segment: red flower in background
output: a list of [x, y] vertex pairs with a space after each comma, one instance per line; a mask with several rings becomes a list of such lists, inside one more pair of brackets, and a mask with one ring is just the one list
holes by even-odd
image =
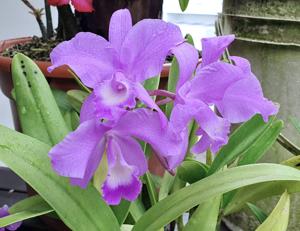
[[70, 1], [76, 10], [80, 12], [92, 12], [94, 9], [92, 4], [93, 0], [52, 0], [48, 0], [48, 4], [54, 6], [59, 6], [69, 4]]

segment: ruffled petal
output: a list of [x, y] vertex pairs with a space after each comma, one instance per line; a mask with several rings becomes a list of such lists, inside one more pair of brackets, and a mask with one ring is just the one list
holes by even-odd
[[227, 47], [234, 41], [235, 37], [234, 35], [226, 35], [224, 36], [220, 36], [208, 38], [204, 38], [201, 40], [202, 44], [202, 61], [201, 66], [203, 67], [211, 63], [218, 61], [221, 56]]
[[77, 11], [80, 12], [90, 12], [94, 11], [93, 4], [93, 0], [71, 0], [72, 4]]
[[125, 37], [132, 27], [132, 22], [131, 15], [128, 9], [122, 9], [114, 12], [110, 20], [109, 31], [109, 41], [118, 52], [120, 50]]
[[146, 172], [148, 168], [147, 163], [144, 152], [142, 149], [140, 144], [134, 139], [130, 137], [125, 136], [119, 137], [115, 136], [114, 138], [118, 144], [120, 148], [124, 159], [128, 165], [133, 166], [135, 166], [138, 171], [136, 176], [140, 176], [142, 175]]
[[96, 120], [89, 120], [79, 125], [79, 126], [75, 131], [70, 133], [65, 137], [63, 141], [56, 145], [50, 150], [49, 155], [53, 169], [60, 175], [65, 177], [78, 178], [82, 179], [87, 177], [87, 171], [90, 167], [90, 163], [93, 162], [92, 159], [97, 158], [93, 161], [98, 162], [101, 157], [103, 148], [100, 141], [107, 129], [106, 127], [98, 125]]
[[[158, 112], [152, 111], [148, 109], [138, 109], [133, 111], [129, 111], [123, 115], [117, 125], [114, 129], [118, 134], [123, 135], [127, 135], [133, 136], [150, 144], [160, 159], [164, 160], [162, 163], [165, 167], [169, 171], [173, 169], [181, 162], [185, 155], [187, 150], [187, 141], [186, 128], [180, 132], [175, 132], [172, 126], [168, 126], [163, 128], [160, 116]], [[167, 120], [165, 123], [167, 124]]]
[[201, 68], [197, 68], [196, 75], [191, 81], [190, 85], [190, 89], [185, 96], [191, 99], [196, 99], [201, 100], [207, 104], [216, 103], [222, 99], [228, 87], [233, 83], [245, 77], [245, 73], [239, 67], [223, 62], [216, 62]]
[[195, 119], [199, 125], [201, 129], [201, 135], [208, 136], [210, 140], [211, 145], [210, 146], [212, 152], [215, 153], [219, 150], [220, 147], [228, 143], [228, 135], [230, 131], [230, 124], [227, 120], [220, 117], [216, 115], [214, 111], [212, 111], [212, 109], [207, 106], [202, 105], [202, 109], [195, 115]]
[[246, 59], [241, 57], [235, 56], [230, 56], [230, 58], [234, 63], [235, 66], [237, 66], [242, 69], [243, 72], [247, 74], [247, 73], [251, 73], [251, 66], [250, 62]]
[[179, 77], [176, 88], [179, 89], [185, 82], [191, 78], [194, 71], [198, 62], [198, 51], [191, 45], [185, 42], [177, 46], [172, 49], [172, 52], [175, 56], [178, 62], [179, 66]]
[[206, 104], [198, 100], [191, 100], [185, 104], [176, 104], [171, 114], [170, 123], [174, 128], [176, 132], [178, 132], [187, 127], [189, 123], [194, 118], [200, 126], [199, 133], [202, 137], [201, 139], [194, 149], [198, 153], [202, 152], [209, 148], [214, 152], [218, 151], [219, 148], [227, 143], [230, 125], [227, 121], [222, 118], [217, 116]]
[[88, 120], [91, 120], [96, 118], [95, 103], [95, 96], [92, 92], [84, 101], [81, 108], [80, 113], [80, 123], [82, 123]]
[[79, 33], [73, 38], [71, 40], [60, 43], [58, 46], [54, 48], [50, 55], [51, 60], [52, 64], [48, 69], [48, 71], [52, 71], [56, 68], [63, 65], [68, 65], [78, 76], [86, 86], [93, 88], [95, 85], [103, 80], [111, 78], [115, 70], [116, 62], [116, 54], [114, 50], [109, 43], [102, 37], [92, 33], [84, 32]]
[[166, 57], [171, 49], [171, 48], [184, 41], [180, 29], [176, 25], [157, 19], [145, 19], [135, 24], [128, 33], [122, 45], [120, 56], [120, 59], [126, 72], [130, 75], [133, 80], [140, 82], [152, 77], [159, 75], [162, 69]]
[[139, 179], [137, 174], [136, 167], [129, 165], [124, 159], [122, 151], [118, 143], [111, 137], [108, 142], [107, 154], [108, 160], [108, 174], [106, 180], [102, 186], [103, 198], [108, 204], [115, 205], [119, 204], [122, 198], [130, 201], [134, 201], [138, 196], [141, 191], [142, 185]]
[[270, 115], [275, 115], [278, 111], [278, 107], [276, 106], [270, 101], [263, 97], [263, 93], [260, 84], [257, 79], [253, 76], [249, 76], [249, 77], [238, 81], [228, 88], [225, 93], [222, 101], [216, 105], [222, 116], [232, 123], [238, 123], [246, 121], [256, 114], [261, 114], [265, 122], [267, 122]]

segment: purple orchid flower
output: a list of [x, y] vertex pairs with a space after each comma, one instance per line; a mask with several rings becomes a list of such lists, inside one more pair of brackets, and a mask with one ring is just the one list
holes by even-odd
[[97, 169], [104, 154], [106, 152], [108, 164], [108, 171], [106, 179], [102, 187], [103, 197], [108, 204], [116, 205], [120, 203], [121, 198], [132, 201], [136, 199], [140, 192], [142, 185], [139, 179], [147, 170], [147, 161], [143, 151], [135, 138], [142, 140], [150, 144], [154, 150], [158, 153], [168, 169], [174, 169], [183, 159], [187, 149], [187, 131], [183, 130], [180, 134], [170, 129], [162, 129], [161, 119], [158, 113], [149, 109], [138, 109], [133, 111], [126, 111], [117, 123], [101, 122], [91, 114], [82, 109], [81, 118], [81, 124], [75, 131], [66, 136], [64, 140], [52, 148], [49, 154], [53, 168], [59, 175], [71, 178], [71, 184], [85, 188]]
[[[221, 147], [227, 143], [230, 123], [238, 123], [246, 121], [256, 114], [261, 114], [266, 123], [270, 115], [275, 115], [278, 111], [278, 107], [268, 100], [264, 98], [262, 90], [259, 82], [251, 71], [250, 65], [248, 61], [240, 57], [231, 57], [235, 65], [228, 64], [219, 60], [226, 48], [234, 39], [233, 35], [216, 37], [202, 39], [202, 63], [196, 70], [194, 78], [177, 86], [177, 94], [171, 120], [175, 127], [181, 128], [187, 125], [193, 117], [200, 126], [197, 135], [201, 136], [201, 140], [192, 147], [192, 152], [196, 153], [200, 153], [210, 148], [213, 153], [216, 153]], [[208, 106], [215, 105], [220, 113], [222, 117], [216, 115]]]
[[[67, 65], [76, 73], [85, 85], [94, 89], [88, 101], [91, 106], [97, 104], [97, 117], [116, 121], [126, 110], [126, 108], [134, 108], [136, 104], [136, 98], [142, 101], [147, 106], [160, 112], [161, 117], [164, 116], [160, 109], [154, 102], [142, 85], [145, 80], [159, 75], [162, 69], [166, 56], [170, 53], [174, 53], [182, 61], [184, 57], [197, 56], [197, 52], [193, 47], [185, 42], [180, 30], [176, 25], [156, 19], [145, 19], [132, 26], [132, 21], [130, 13], [127, 9], [115, 11], [111, 18], [109, 29], [109, 42], [100, 36], [90, 33], [78, 33], [74, 38], [69, 41], [63, 42], [54, 49], [50, 56], [53, 65], [47, 70], [51, 71], [60, 66]], [[184, 70], [182, 73], [182, 80], [186, 79]]]
[[[11, 231], [17, 230], [20, 226], [21, 226], [22, 222], [17, 222], [15, 223], [4, 227], [0, 227], [0, 231], [5, 231], [5, 229]], [[9, 212], [9, 207], [6, 205], [5, 205], [1, 208], [0, 209], [0, 218], [10, 215]]]

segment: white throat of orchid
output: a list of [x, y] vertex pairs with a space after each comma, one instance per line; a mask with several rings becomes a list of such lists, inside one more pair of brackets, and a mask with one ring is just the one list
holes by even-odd
[[130, 92], [129, 85], [123, 73], [119, 72], [116, 72], [111, 80], [106, 80], [101, 83], [95, 90], [97, 91], [96, 93], [100, 98], [103, 103], [108, 106], [116, 106], [126, 102], [130, 95]]

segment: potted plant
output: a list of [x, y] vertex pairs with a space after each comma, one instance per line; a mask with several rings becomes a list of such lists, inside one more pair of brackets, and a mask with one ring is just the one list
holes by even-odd
[[[58, 218], [72, 230], [176, 230], [218, 230], [222, 219], [246, 206], [261, 223], [256, 230], [286, 230], [289, 218], [290, 194], [299, 191], [300, 172], [297, 168], [300, 160], [297, 156], [280, 164], [256, 163], [274, 143], [283, 127], [282, 121], [276, 118], [279, 107], [264, 97], [260, 84], [251, 70], [250, 63], [244, 58], [233, 56], [220, 60], [227, 47], [234, 39], [233, 35], [202, 39], [202, 63], [198, 65], [198, 51], [183, 38], [177, 26], [158, 20], [145, 20], [132, 27], [130, 14], [127, 9], [115, 11], [111, 20], [109, 42], [92, 33], [79, 33], [71, 40], [63, 42], [52, 51], [50, 72], [63, 65], [68, 65], [86, 87], [86, 92], [76, 90], [69, 101], [71, 110], [80, 111], [80, 121], [61, 116], [68, 106], [61, 103], [62, 95], [56, 100], [42, 72], [32, 60], [24, 55], [18, 54], [13, 58], [12, 69], [15, 97], [24, 135], [0, 125], [0, 159], [36, 190], [39, 195], [28, 198], [8, 208], [4, 206], [0, 211], [0, 227], [14, 230], [20, 225], [19, 221], [46, 214]], [[160, 73], [165, 57], [172, 52], [177, 59], [172, 63], [167, 90], [158, 88], [159, 78], [155, 77]], [[156, 183], [148, 168], [149, 148], [154, 149], [157, 157], [166, 170], [163, 176]], [[267, 214], [254, 204], [258, 200], [273, 195], [282, 195], [271, 213]], [[230, 126], [237, 123], [243, 124], [230, 136]], [[203, 163], [197, 160], [196, 155], [207, 155]], [[218, 109], [219, 115], [211, 109], [212, 104]], [[154, 97], [160, 97], [156, 102]]]

